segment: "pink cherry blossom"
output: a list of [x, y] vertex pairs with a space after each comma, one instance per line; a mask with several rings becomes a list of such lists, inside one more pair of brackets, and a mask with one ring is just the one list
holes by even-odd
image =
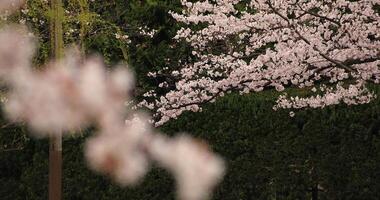
[[[173, 39], [187, 41], [192, 47], [192, 56], [196, 57], [195, 61], [184, 63], [179, 70], [172, 71], [166, 69], [165, 74], [170, 74], [175, 77], [176, 82], [167, 86], [173, 89], [161, 95], [149, 91], [150, 96], [138, 105], [152, 109], [155, 114], [155, 125], [159, 126], [171, 119], [176, 118], [186, 111], [201, 111], [200, 106], [205, 103], [211, 102], [228, 92], [238, 91], [242, 94], [252, 92], [259, 92], [267, 88], [272, 88], [281, 91], [290, 86], [311, 89], [322, 82], [327, 82], [330, 88], [336, 88], [340, 92], [327, 94], [322, 98], [311, 98], [305, 105], [315, 107], [321, 107], [338, 103], [355, 104], [367, 103], [376, 96], [364, 88], [367, 82], [379, 83], [380, 77], [380, 14], [374, 10], [374, 6], [379, 4], [377, 0], [354, 1], [339, 0], [335, 1], [325, 1], [311, 0], [306, 1], [292, 0], [288, 1], [260, 0], [245, 1], [239, 0], [217, 0], [213, 1], [203, 0], [193, 2], [181, 0], [184, 9], [182, 13], [170, 12], [174, 19], [184, 25]], [[360, 92], [350, 94], [342, 91], [352, 91], [352, 88], [360, 88]], [[360, 82], [360, 86], [353, 84], [344, 84], [354, 81]], [[202, 24], [201, 28], [193, 28], [197, 24]], [[274, 108], [291, 107], [278, 105]], [[241, 10], [241, 4], [246, 5]], [[294, 104], [290, 106], [303, 107]], [[240, 3], [240, 10], [236, 8]]]

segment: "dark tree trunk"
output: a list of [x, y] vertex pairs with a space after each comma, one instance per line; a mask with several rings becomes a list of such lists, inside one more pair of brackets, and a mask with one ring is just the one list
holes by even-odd
[[62, 198], [62, 191], [61, 193], [62, 187], [62, 158], [61, 139], [60, 135], [55, 137], [51, 137], [49, 143], [50, 141], [49, 148], [49, 200], [61, 200]]

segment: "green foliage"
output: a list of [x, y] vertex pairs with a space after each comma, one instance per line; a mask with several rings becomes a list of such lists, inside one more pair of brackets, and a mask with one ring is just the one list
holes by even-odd
[[215, 194], [215, 199], [310, 199], [312, 188], [319, 184], [319, 199], [376, 199], [380, 194], [380, 185], [376, 180], [380, 178], [378, 171], [380, 164], [380, 148], [379, 125], [380, 119], [379, 100], [371, 104], [358, 106], [340, 106], [330, 107], [318, 110], [306, 110], [297, 112], [294, 118], [289, 117], [288, 111], [273, 111], [272, 106], [275, 98], [273, 92], [269, 91], [262, 94], [256, 94], [241, 96], [234, 94], [220, 100], [214, 104], [207, 105], [202, 113], [188, 113], [163, 127], [163, 132], [174, 133], [180, 131], [188, 132], [211, 143], [212, 148], [227, 159], [229, 170], [222, 185], [218, 188]]
[[[162, 132], [173, 135], [179, 132], [187, 132], [198, 138], [206, 140], [214, 150], [224, 157], [227, 163], [228, 171], [222, 183], [214, 192], [214, 199], [232, 200], [239, 199], [310, 199], [312, 188], [319, 184], [319, 199], [376, 199], [380, 194], [379, 172], [380, 160], [380, 139], [379, 135], [380, 119], [379, 100], [368, 105], [352, 106], [338, 106], [321, 109], [297, 111], [294, 118], [289, 117], [288, 111], [273, 111], [272, 107], [276, 94], [270, 90], [261, 94], [242, 95], [232, 94], [206, 106], [202, 113], [186, 113], [176, 120], [170, 122], [161, 128]], [[106, 178], [95, 174], [88, 169], [83, 158], [84, 139], [92, 134], [88, 132], [79, 138], [69, 138], [64, 141], [64, 177], [63, 181], [64, 199], [147, 199], [151, 200], [174, 199], [174, 183], [170, 175], [160, 169], [154, 169], [138, 187], [126, 189], [118, 187]], [[32, 199], [46, 199], [47, 161], [47, 141], [27, 140], [24, 151], [12, 153], [0, 153], [2, 183], [7, 183], [5, 187], [0, 187], [0, 193], [4, 199], [23, 199], [26, 195]], [[19, 193], [8, 193], [16, 188]], [[291, 90], [290, 94], [296, 92]]]
[[26, 136], [27, 131], [23, 126], [11, 124], [2, 124], [2, 128], [0, 132], [0, 181], [1, 185], [0, 190], [1, 199], [23, 200], [26, 199], [42, 199], [42, 197], [47, 197], [48, 177], [48, 144], [46, 140], [32, 140]]
[[[168, 12], [173, 11], [179, 12], [181, 10], [180, 1], [176, 0], [165, 0], [155, 1], [128, 1], [126, 9], [120, 17], [124, 23], [118, 25], [122, 27], [126, 27], [127, 32], [132, 41], [128, 49], [128, 62], [136, 73], [138, 82], [137, 95], [138, 95], [152, 88], [156, 88], [158, 84], [164, 81], [171, 83], [172, 81], [168, 75], [157, 78], [146, 77], [148, 72], [157, 71], [167, 68], [171, 71], [181, 66], [180, 61], [186, 61], [191, 53], [191, 49], [189, 48], [188, 44], [176, 41], [173, 38], [180, 27]], [[148, 27], [157, 31], [157, 32], [152, 38], [139, 34], [139, 27]]]

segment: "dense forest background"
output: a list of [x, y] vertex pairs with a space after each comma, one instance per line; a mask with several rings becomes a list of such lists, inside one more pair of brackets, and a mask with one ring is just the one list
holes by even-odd
[[[171, 135], [176, 132], [187, 132], [198, 138], [206, 140], [216, 152], [223, 156], [227, 162], [228, 170], [223, 182], [214, 192], [214, 199], [222, 200], [253, 199], [332, 199], [378, 199], [380, 195], [380, 108], [380, 100], [376, 100], [369, 104], [354, 106], [339, 105], [317, 110], [309, 109], [298, 112], [294, 118], [289, 117], [288, 111], [273, 111], [272, 107], [278, 95], [275, 91], [242, 95], [232, 93], [212, 104], [206, 105], [201, 113], [186, 113], [177, 119], [172, 121], [159, 128], [163, 133]], [[67, 46], [78, 44], [84, 56], [96, 53], [103, 55], [107, 66], [119, 63], [128, 63], [137, 76], [136, 100], [140, 98], [143, 92], [156, 87], [159, 82], [169, 77], [162, 76], [153, 78], [145, 75], [149, 72], [167, 68], [178, 68], [180, 60], [191, 59], [191, 50], [188, 45], [172, 40], [179, 26], [167, 12], [171, 11], [181, 11], [180, 0], [114, 0], [108, 1], [66, 0], [64, 24], [65, 42]], [[10, 124], [1, 116], [0, 143], [0, 199], [46, 199], [48, 191], [48, 141], [28, 137], [28, 129], [21, 124]], [[63, 142], [63, 187], [64, 199], [124, 199], [153, 200], [174, 199], [174, 185], [170, 174], [160, 169], [153, 170], [141, 184], [134, 188], [121, 188], [108, 179], [98, 175], [87, 169], [83, 156], [83, 147], [85, 138], [92, 134], [92, 130], [84, 130], [79, 136], [65, 138]], [[11, 16], [9, 20], [26, 23], [37, 37], [39, 46], [34, 62], [37, 67], [43, 67], [48, 61], [50, 49], [49, 44], [49, 8], [41, 0], [30, 0], [27, 7], [28, 11]], [[305, 91], [290, 88], [287, 92], [297, 94]], [[142, 28], [147, 32], [154, 30], [153, 36], [143, 33]], [[373, 86], [373, 90], [379, 95], [380, 88]], [[123, 39], [122, 35], [128, 35], [128, 39]]]

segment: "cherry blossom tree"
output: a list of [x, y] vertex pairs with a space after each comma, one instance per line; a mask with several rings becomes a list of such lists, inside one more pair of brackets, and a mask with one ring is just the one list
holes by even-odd
[[[184, 8], [182, 13], [170, 13], [177, 22], [183, 24], [175, 36], [175, 40], [188, 42], [193, 50], [191, 57], [175, 70], [165, 69], [147, 74], [153, 78], [160, 76], [170, 77], [161, 83], [158, 90], [152, 90], [145, 93], [145, 99], [139, 105], [151, 109], [155, 114], [155, 125], [159, 126], [171, 119], [176, 118], [185, 111], [202, 111], [201, 105], [210, 102], [232, 91], [238, 91], [242, 94], [261, 91], [267, 88], [273, 88], [281, 92], [287, 87], [299, 87], [310, 91], [312, 96], [302, 97], [289, 97], [285, 92], [280, 96], [274, 109], [285, 108], [297, 109], [310, 107], [314, 108], [343, 103], [350, 105], [369, 103], [376, 95], [367, 88], [368, 84], [378, 84], [380, 79], [380, 20], [379, 1], [375, 0], [352, 1], [344, 0], [325, 1], [315, 0], [292, 0], [288, 1], [278, 0], [207, 0], [195, 1], [180, 0]], [[163, 93], [162, 88], [168, 91]]]
[[[140, 181], [154, 162], [172, 172], [177, 182], [178, 198], [184, 200], [200, 200], [208, 198], [213, 188], [221, 179], [224, 173], [224, 163], [220, 157], [212, 153], [204, 143], [185, 135], [170, 138], [158, 133], [149, 125], [146, 115], [130, 110], [125, 106], [125, 102], [130, 100], [129, 94], [134, 85], [133, 76], [125, 66], [120, 66], [113, 70], [107, 71], [99, 57], [94, 57], [87, 59], [80, 57], [79, 51], [72, 50], [67, 52], [65, 57], [50, 63], [42, 70], [33, 70], [31, 61], [34, 51], [34, 38], [23, 25], [7, 25], [0, 28], [0, 78], [5, 87], [9, 89], [7, 93], [4, 107], [9, 119], [15, 122], [26, 122], [34, 132], [36, 137], [51, 137], [61, 133], [65, 135], [72, 133], [90, 125], [96, 127], [97, 133], [85, 143], [85, 156], [91, 169], [110, 176], [122, 186], [136, 185]], [[12, 1], [2, 1], [0, 5], [0, 11], [18, 6]]]

